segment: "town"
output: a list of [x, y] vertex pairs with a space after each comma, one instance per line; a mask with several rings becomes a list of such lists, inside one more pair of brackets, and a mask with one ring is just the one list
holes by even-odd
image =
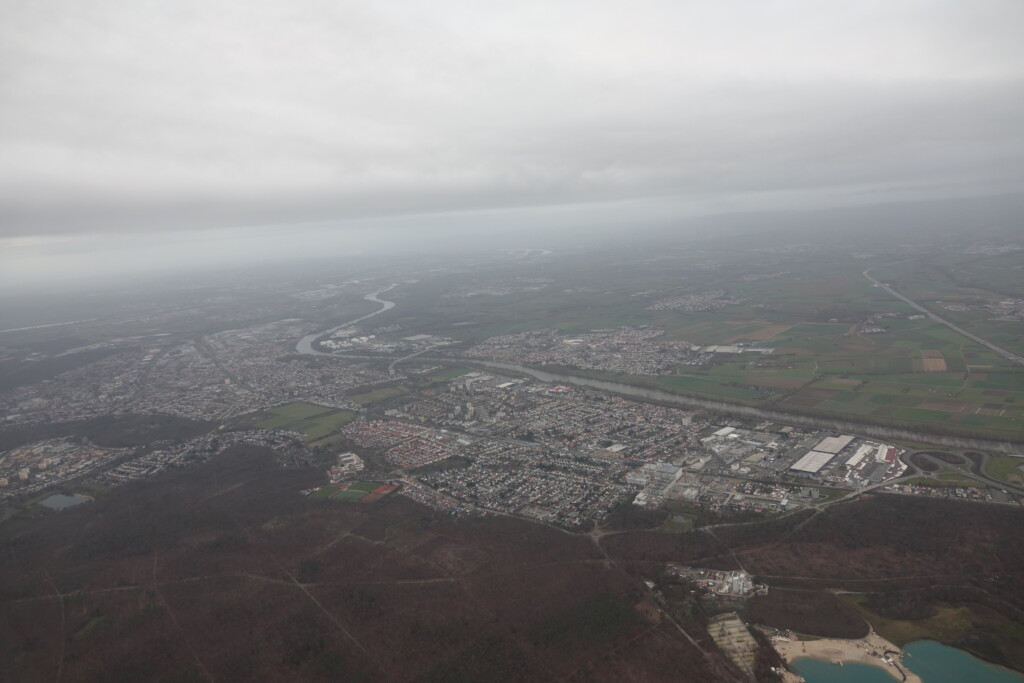
[[[684, 342], [657, 342], [658, 330], [625, 328], [597, 331], [568, 338], [552, 329], [499, 337], [467, 350], [461, 363], [416, 359], [397, 371], [371, 359], [331, 358], [285, 353], [309, 328], [299, 320], [285, 320], [211, 335], [182, 344], [147, 338], [115, 341], [104, 359], [45, 383], [23, 387], [6, 398], [9, 424], [82, 420], [104, 414], [159, 413], [194, 419], [217, 419], [213, 433], [147, 448], [103, 448], [84, 439], [57, 438], [20, 446], [0, 455], [0, 500], [17, 500], [69, 482], [89, 480], [113, 486], [203, 460], [237, 442], [274, 447], [284, 465], [321, 462], [326, 446], [343, 458], [332, 464], [328, 479], [335, 485], [354, 475], [399, 487], [399, 493], [451, 514], [505, 514], [572, 529], [598, 525], [621, 503], [680, 514], [703, 508], [715, 513], [778, 514], [826, 504], [858, 491], [878, 489], [889, 494], [949, 497], [1016, 505], [1019, 499], [1004, 490], [982, 486], [939, 486], [913, 473], [906, 448], [876, 439], [761, 420], [749, 420], [631, 400], [601, 391], [476, 370], [471, 367], [473, 357], [652, 374], [712, 353]], [[352, 419], [312, 439], [286, 420], [261, 429], [246, 417], [298, 401], [351, 415]], [[448, 340], [401, 332], [406, 336], [382, 351], [432, 350]], [[369, 347], [376, 343], [372, 330], [350, 327], [327, 337]]]

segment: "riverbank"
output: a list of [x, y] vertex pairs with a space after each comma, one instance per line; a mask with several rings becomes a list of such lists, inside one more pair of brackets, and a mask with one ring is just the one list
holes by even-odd
[[[996, 441], [964, 436], [954, 436], [896, 428], [868, 422], [851, 422], [822, 415], [816, 416], [795, 412], [791, 413], [697, 397], [691, 395], [670, 393], [662, 390], [645, 388], [636, 385], [590, 378], [572, 374], [560, 373], [504, 362], [454, 355], [418, 356], [421, 362], [441, 363], [451, 365], [460, 365], [512, 375], [530, 377], [544, 383], [566, 384], [596, 389], [626, 398], [686, 409], [700, 409], [816, 429], [827, 429], [865, 437], [900, 442], [913, 442], [927, 450], [950, 448], [960, 450], [991, 451], [1019, 456], [1024, 442]], [[331, 331], [325, 330], [308, 336], [298, 345], [297, 352], [344, 359], [373, 360], [404, 360], [396, 354], [323, 353], [308, 348], [314, 339]], [[999, 488], [1007, 488], [1006, 482], [999, 482]]]
[[955, 449], [989, 450], [1009, 454], [1020, 454], [1022, 441], [999, 441], [970, 436], [962, 436], [919, 431], [912, 429], [888, 426], [882, 423], [853, 421], [823, 414], [816, 415], [803, 412], [794, 412], [720, 400], [673, 393], [660, 389], [574, 374], [570, 372], [538, 368], [499, 361], [452, 356], [448, 358], [432, 358], [423, 360], [457, 362], [502, 372], [528, 376], [546, 383], [560, 383], [597, 389], [629, 398], [635, 398], [674, 407], [705, 409], [746, 417], [814, 428], [830, 429], [852, 434], [890, 440], [911, 440]]
[[304, 337], [296, 344], [296, 352], [301, 354], [310, 355], [331, 356], [332, 354], [323, 352], [314, 348], [315, 341], [321, 337], [370, 318], [389, 310], [395, 306], [395, 302], [382, 299], [377, 296], [396, 287], [399, 283], [392, 283], [388, 286], [363, 296], [364, 300], [379, 304], [382, 308], [370, 313], [325, 330], [318, 331]]
[[[867, 637], [860, 639], [822, 639], [806, 641], [773, 639], [773, 646], [787, 664], [801, 657], [809, 657], [831, 662], [856, 662], [884, 669], [895, 681], [904, 681], [908, 683], [923, 683], [921, 678], [903, 667], [899, 660], [902, 653], [901, 649], [872, 631]], [[787, 681], [801, 680], [796, 676], [787, 678]]]

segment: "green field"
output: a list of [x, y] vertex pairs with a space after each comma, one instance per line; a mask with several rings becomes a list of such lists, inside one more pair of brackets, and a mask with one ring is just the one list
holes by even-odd
[[305, 435], [308, 442], [320, 442], [339, 432], [342, 427], [354, 418], [355, 414], [349, 411], [303, 402], [294, 402], [263, 411], [252, 418], [252, 425], [265, 429], [286, 429], [298, 431]]
[[985, 306], [1008, 300], [1024, 298], [1024, 280], [1020, 266], [1020, 252], [997, 254], [982, 254], [958, 252], [949, 252], [924, 259], [901, 262], [875, 271], [875, 276], [885, 280], [899, 291], [953, 322], [973, 331], [983, 337], [1018, 354], [1024, 353], [1024, 326], [1020, 321], [998, 320]]
[[353, 394], [348, 398], [361, 405], [365, 405], [378, 402], [409, 393], [409, 389], [404, 386], [386, 386], [367, 392]]
[[453, 368], [430, 375], [429, 379], [436, 381], [447, 381], [472, 372], [472, 370], [468, 368]]
[[331, 497], [331, 500], [338, 501], [355, 501], [364, 498], [367, 494], [367, 492], [361, 490], [349, 489], [338, 493]]
[[841, 595], [841, 599], [855, 607], [878, 634], [900, 647], [917, 640], [930, 639], [958, 647], [990, 659], [994, 656], [1007, 662], [1020, 660], [1024, 653], [1024, 626], [980, 604], [960, 606], [934, 602], [930, 616], [914, 620], [888, 618], [868, 608], [869, 597], [864, 595]]
[[989, 460], [985, 469], [985, 473], [994, 478], [1009, 483], [1021, 484], [1024, 480], [1024, 458], [1020, 457], [1006, 456], [992, 456]]
[[310, 499], [320, 500], [329, 498], [337, 493], [339, 489], [333, 486], [326, 486], [321, 488], [317, 491], [309, 495]]
[[[656, 385], [668, 391], [770, 406], [812, 414], [830, 414], [901, 426], [935, 427], [1004, 440], [1019, 440], [1024, 432], [1024, 372], [987, 350], [930, 320], [893, 319], [891, 335], [861, 336], [835, 333], [846, 325], [799, 323], [760, 343], [775, 347], [776, 353], [761, 358], [723, 357], [709, 368], [680, 367], [678, 375], [657, 378]], [[724, 336], [737, 329], [736, 322], [716, 327], [704, 324], [697, 327], [704, 333], [718, 329]], [[939, 364], [925, 370], [925, 360]]]
[[[910, 427], [927, 427], [1003, 440], [1020, 440], [1024, 430], [1024, 372], [986, 349], [966, 340], [931, 320], [892, 319], [893, 334], [868, 337], [834, 333], [845, 325], [802, 323], [784, 330], [777, 336], [761, 342], [777, 349], [769, 356], [723, 356], [707, 369], [681, 365], [676, 375], [648, 379], [589, 371], [582, 374], [664, 389], [671, 392], [784, 409], [804, 413], [863, 419], [876, 423]], [[728, 336], [738, 329], [736, 322], [721, 326], [697, 325], [703, 335], [715, 331]], [[925, 368], [925, 360], [942, 365]], [[712, 341], [723, 343], [729, 339], [721, 337]]]
[[[588, 371], [583, 374], [689, 395], [809, 414], [1018, 442], [1024, 433], [1024, 369], [920, 313], [866, 279], [864, 269], [920, 301], [968, 302], [1024, 295], [1019, 253], [980, 257], [951, 248], [927, 261], [904, 257], [904, 265], [884, 266], [897, 258], [875, 252], [863, 255], [819, 244], [808, 252], [767, 245], [769, 257], [752, 252], [748, 245], [698, 249], [666, 247], [653, 257], [649, 251], [565, 255], [560, 259], [529, 265], [496, 266], [490, 276], [496, 283], [531, 277], [548, 285], [501, 295], [449, 297], [459, 278], [421, 283], [403, 304], [406, 315], [414, 317], [418, 331], [446, 335], [470, 345], [493, 336], [550, 327], [569, 335], [621, 326], [647, 325], [665, 332], [660, 339], [705, 345], [747, 343], [774, 349], [771, 355], [718, 356], [710, 367], [680, 366], [674, 376], [634, 377]], [[1024, 323], [991, 322], [991, 312], [975, 310], [956, 317], [954, 310], [947, 317], [1024, 354]], [[651, 304], [712, 291], [723, 291], [731, 302], [710, 310], [652, 310]], [[860, 333], [869, 319], [882, 333]], [[371, 392], [358, 401], [381, 400]]]
[[[681, 367], [678, 375], [656, 378], [655, 385], [668, 391], [778, 407], [801, 412], [860, 418], [894, 425], [941, 426], [1004, 440], [1019, 440], [1024, 431], [1024, 374], [991, 355], [984, 360], [992, 369], [967, 371], [959, 348], [943, 358], [949, 368], [959, 362], [960, 372], [920, 372], [921, 351], [901, 344], [876, 342], [872, 349], [860, 349], [860, 339], [841, 338], [830, 351], [810, 353], [787, 347], [779, 348], [776, 354], [755, 360], [744, 356], [724, 359], [706, 369]], [[933, 358], [949, 347], [931, 321], [919, 321], [917, 334]], [[645, 380], [626, 380], [635, 383], [649, 383]]]
[[842, 595], [841, 598], [854, 606], [881, 636], [899, 646], [921, 639], [930, 638], [944, 642], [954, 642], [971, 632], [975, 625], [971, 610], [965, 607], [937, 607], [932, 618], [917, 620], [902, 620], [888, 619], [872, 611], [865, 606], [865, 596]]

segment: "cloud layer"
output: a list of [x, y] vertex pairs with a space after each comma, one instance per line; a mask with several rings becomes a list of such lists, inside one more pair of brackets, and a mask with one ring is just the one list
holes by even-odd
[[1014, 191], [1024, 188], [1024, 45], [1018, 38], [1024, 15], [1022, 2], [720, 2], [519, 2], [500, 7], [477, 2], [294, 2], [0, 1], [0, 236], [159, 230], [345, 219], [357, 217], [631, 201], [668, 201], [697, 210], [746, 205], [761, 196], [788, 197], [793, 205]]

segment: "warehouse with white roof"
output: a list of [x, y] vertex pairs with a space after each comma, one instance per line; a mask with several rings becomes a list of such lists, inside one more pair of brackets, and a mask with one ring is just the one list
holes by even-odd
[[790, 471], [800, 474], [816, 474], [830, 462], [835, 454], [812, 450], [803, 456], [790, 467]]
[[844, 435], [836, 437], [828, 437], [823, 439], [815, 446], [813, 450], [818, 452], [825, 453], [836, 454], [840, 452], [854, 440], [855, 436]]

